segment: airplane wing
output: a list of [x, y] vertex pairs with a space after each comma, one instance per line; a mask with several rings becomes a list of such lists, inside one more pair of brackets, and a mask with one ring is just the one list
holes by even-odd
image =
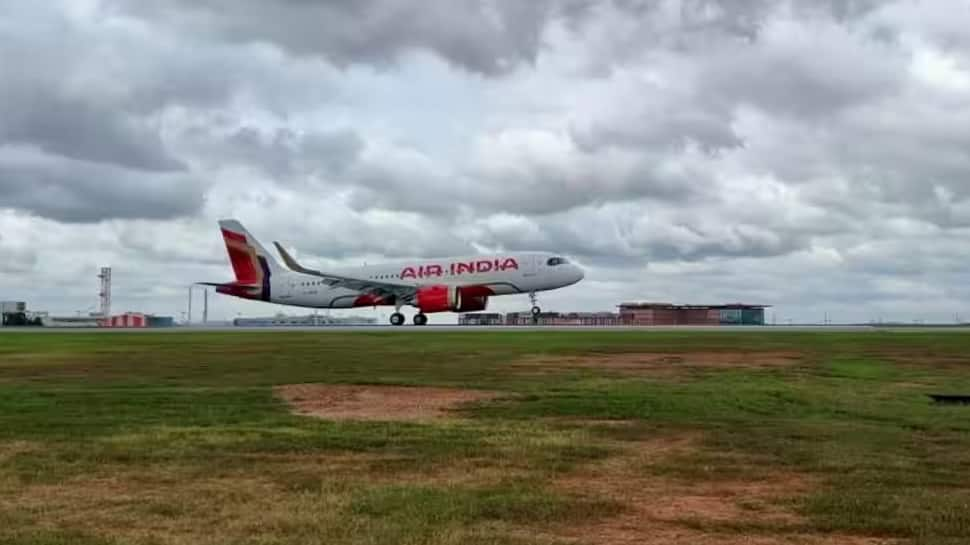
[[417, 291], [416, 287], [408, 284], [379, 281], [336, 275], [307, 268], [298, 263], [279, 243], [274, 241], [274, 244], [287, 267], [296, 272], [321, 278], [326, 285], [333, 287], [341, 287], [365, 293], [394, 298], [406, 301], [413, 299]]

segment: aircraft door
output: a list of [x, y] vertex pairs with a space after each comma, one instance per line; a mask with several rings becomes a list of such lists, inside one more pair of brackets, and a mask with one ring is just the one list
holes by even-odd
[[528, 278], [536, 276], [537, 272], [537, 262], [540, 257], [533, 255], [527, 255], [523, 260], [522, 269], [524, 277]]
[[273, 294], [275, 299], [286, 301], [292, 300], [297, 292], [296, 281], [293, 279], [284, 277], [279, 279], [279, 281], [273, 281]]

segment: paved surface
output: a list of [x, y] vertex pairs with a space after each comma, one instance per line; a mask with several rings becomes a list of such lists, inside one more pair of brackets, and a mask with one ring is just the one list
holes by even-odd
[[293, 326], [260, 327], [210, 326], [195, 325], [153, 329], [45, 328], [0, 328], [0, 334], [7, 333], [130, 333], [134, 334], [193, 332], [393, 332], [433, 333], [438, 332], [486, 332], [505, 331], [509, 332], [566, 331], [638, 331], [646, 333], [653, 332], [726, 332], [741, 333], [830, 332], [939, 332], [970, 333], [970, 327], [921, 327], [901, 326], [897, 327], [860, 325], [836, 326], [698, 326], [477, 326], [442, 325], [412, 326], [395, 327], [387, 325], [297, 327]]

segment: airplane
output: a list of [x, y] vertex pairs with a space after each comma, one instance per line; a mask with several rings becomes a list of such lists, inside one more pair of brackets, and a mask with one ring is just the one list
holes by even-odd
[[200, 282], [199, 285], [214, 286], [218, 293], [245, 299], [313, 309], [340, 309], [362, 307], [392, 306], [396, 308], [389, 320], [393, 326], [402, 326], [406, 320], [400, 309], [406, 305], [418, 308], [412, 322], [419, 327], [428, 323], [428, 314], [446, 312], [462, 313], [486, 310], [490, 297], [517, 294], [529, 294], [533, 317], [542, 312], [537, 303], [537, 293], [571, 286], [585, 278], [584, 270], [564, 256], [545, 252], [525, 252], [407, 261], [325, 271], [314, 270], [303, 266], [278, 242], [273, 242], [287, 268], [282, 267], [245, 228], [238, 220], [226, 219], [219, 223], [236, 281], [225, 283]]

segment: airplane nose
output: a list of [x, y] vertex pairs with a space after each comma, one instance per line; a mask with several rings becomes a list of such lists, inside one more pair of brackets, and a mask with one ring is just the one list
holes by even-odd
[[575, 270], [576, 283], [584, 279], [585, 277], [585, 272], [582, 268], [578, 266], [574, 266]]

